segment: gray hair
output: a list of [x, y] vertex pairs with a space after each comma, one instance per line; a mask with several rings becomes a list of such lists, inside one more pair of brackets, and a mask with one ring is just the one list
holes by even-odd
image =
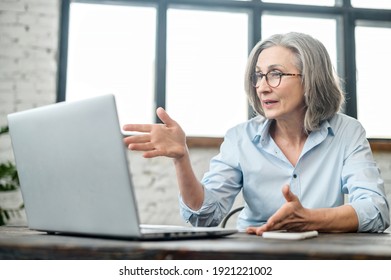
[[255, 70], [255, 68], [259, 54], [265, 49], [275, 46], [281, 46], [287, 48], [295, 55], [296, 61], [293, 62], [302, 75], [302, 81], [304, 89], [305, 102], [306, 110], [304, 122], [304, 129], [308, 132], [318, 130], [322, 122], [329, 119], [339, 111], [344, 101], [344, 94], [341, 88], [339, 79], [332, 65], [328, 52], [322, 43], [316, 39], [306, 34], [292, 32], [285, 34], [277, 34], [257, 43], [250, 53], [247, 64], [245, 74], [245, 89], [250, 103], [254, 111], [263, 116], [265, 115], [255, 89], [251, 83], [251, 75]]

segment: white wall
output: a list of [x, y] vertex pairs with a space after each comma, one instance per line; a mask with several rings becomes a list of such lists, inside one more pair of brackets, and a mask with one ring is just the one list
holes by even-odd
[[[60, 0], [0, 0], [0, 126], [7, 125], [6, 114], [55, 102], [57, 81]], [[129, 154], [131, 166], [135, 183], [137, 187], [136, 191], [142, 223], [180, 224], [184, 223], [179, 215], [177, 196], [177, 187], [174, 168], [170, 159], [163, 158], [145, 159], [136, 153]], [[210, 158], [217, 153], [218, 149], [191, 149], [191, 155], [196, 174], [200, 178], [207, 169]], [[391, 153], [375, 153], [388, 189], [388, 194], [391, 198]], [[0, 161], [13, 160], [11, 144], [8, 136], [0, 137]]]

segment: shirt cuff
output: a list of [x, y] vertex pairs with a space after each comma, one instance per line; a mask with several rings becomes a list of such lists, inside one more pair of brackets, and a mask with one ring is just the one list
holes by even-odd
[[[359, 200], [349, 203], [355, 210], [357, 214], [359, 223], [358, 232], [383, 232], [388, 226], [387, 220], [384, 220], [381, 209], [377, 209], [372, 203], [366, 199], [362, 199], [364, 200]], [[381, 206], [383, 202], [379, 200], [375, 204]], [[384, 218], [387, 219], [387, 217]]]

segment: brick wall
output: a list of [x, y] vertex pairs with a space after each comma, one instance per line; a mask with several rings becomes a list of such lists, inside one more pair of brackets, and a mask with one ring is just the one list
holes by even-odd
[[[56, 87], [58, 60], [58, 41], [60, 0], [0, 0], [0, 126], [6, 125], [6, 114], [55, 102], [56, 98]], [[178, 194], [174, 168], [170, 159], [163, 158], [145, 159], [133, 152], [130, 156], [130, 162], [136, 187], [136, 195], [138, 199], [142, 223], [180, 224], [184, 223], [179, 215], [177, 198]], [[191, 149], [191, 156], [196, 175], [200, 178], [207, 169], [211, 157], [217, 153], [218, 149]], [[389, 196], [391, 199], [391, 153], [376, 153], [374, 157], [378, 160], [388, 191]], [[0, 138], [0, 161], [13, 160], [10, 138], [5, 136]]]
[[[6, 114], [55, 102], [58, 46], [59, 10], [59, 0], [0, 0], [0, 126], [7, 125]], [[12, 159], [12, 153], [10, 153], [10, 141], [1, 137], [0, 159]]]

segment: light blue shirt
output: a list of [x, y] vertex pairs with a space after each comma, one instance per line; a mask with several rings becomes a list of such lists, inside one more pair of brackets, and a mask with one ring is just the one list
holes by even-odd
[[348, 194], [348, 203], [355, 209], [359, 222], [358, 232], [383, 232], [390, 224], [389, 206], [384, 189], [384, 183], [373, 157], [364, 129], [358, 121], [343, 114], [336, 114], [332, 119], [323, 122], [319, 130], [310, 133], [306, 141], [296, 166], [291, 164], [273, 140], [269, 133], [269, 128], [272, 121], [259, 116], [228, 130], [220, 149], [220, 153], [211, 160], [209, 170], [204, 176], [201, 183], [204, 187], [204, 201], [202, 206], [198, 211], [194, 211], [187, 207], [180, 196], [180, 207], [183, 218], [197, 226], [217, 226], [230, 210], [238, 193], [242, 191], [245, 202], [244, 208], [238, 217], [237, 228], [242, 231], [249, 226], [259, 226], [263, 224], [286, 202], [281, 191], [283, 185], [289, 184], [292, 192], [298, 196], [304, 208], [325, 208], [336, 207], [344, 204], [344, 195]]

